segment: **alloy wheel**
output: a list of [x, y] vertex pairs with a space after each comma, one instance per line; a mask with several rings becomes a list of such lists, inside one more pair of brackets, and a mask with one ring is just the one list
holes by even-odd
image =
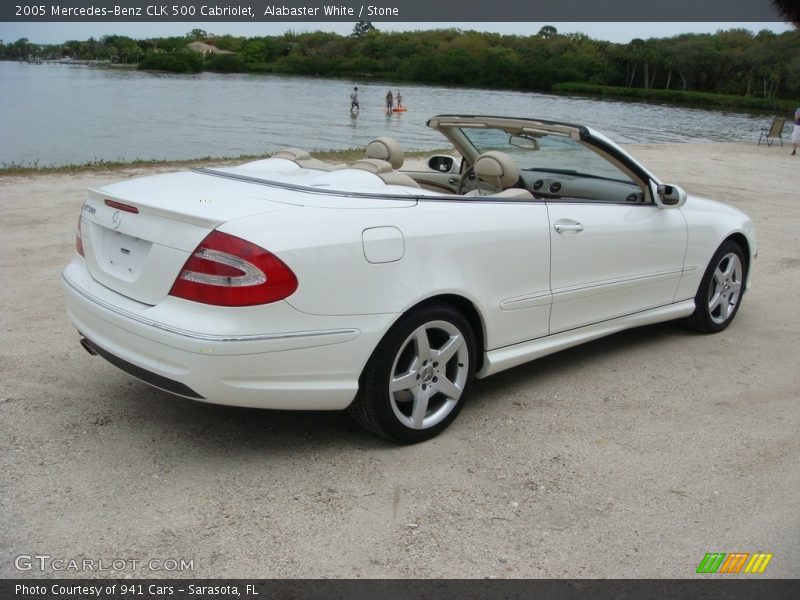
[[452, 323], [437, 320], [425, 323], [414, 330], [401, 345], [390, 370], [389, 393], [390, 405], [397, 419], [407, 427], [419, 430], [431, 428], [439, 423], [452, 412], [462, 395], [469, 377], [469, 350], [463, 333]]
[[720, 325], [726, 322], [734, 312], [738, 304], [742, 289], [742, 277], [743, 269], [741, 260], [735, 253], [729, 252], [722, 257], [714, 272], [708, 295], [708, 310], [710, 318], [715, 324]]

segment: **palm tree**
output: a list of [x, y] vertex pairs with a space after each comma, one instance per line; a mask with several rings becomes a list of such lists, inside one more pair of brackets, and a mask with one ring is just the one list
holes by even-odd
[[772, 0], [772, 4], [778, 11], [781, 16], [788, 22], [792, 22], [797, 29], [800, 29], [800, 4], [798, 4], [797, 0]]

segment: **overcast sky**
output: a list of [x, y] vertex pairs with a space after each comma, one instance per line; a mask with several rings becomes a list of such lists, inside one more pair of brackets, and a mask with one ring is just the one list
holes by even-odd
[[[137, 39], [183, 35], [195, 28], [203, 29], [216, 35], [227, 34], [247, 37], [280, 34], [290, 30], [297, 32], [315, 31], [319, 30], [347, 34], [353, 30], [353, 23], [315, 22], [286, 23], [264, 22], [252, 23], [220, 22], [193, 23], [187, 22], [114, 23], [110, 22], [62, 23], [17, 23], [1, 22], [0, 27], [0, 39], [8, 44], [24, 37], [35, 43], [49, 44], [60, 43], [70, 40], [84, 40], [90, 37], [100, 38], [110, 34], [124, 35]], [[755, 32], [766, 28], [778, 33], [790, 30], [791, 26], [784, 23], [619, 23], [588, 22], [546, 23], [373, 23], [380, 31], [401, 31], [453, 27], [508, 34], [529, 35], [537, 33], [543, 25], [554, 25], [560, 33], [581, 32], [593, 38], [622, 43], [626, 43], [635, 38], [668, 37], [683, 33], [712, 33], [720, 29], [744, 28]]]

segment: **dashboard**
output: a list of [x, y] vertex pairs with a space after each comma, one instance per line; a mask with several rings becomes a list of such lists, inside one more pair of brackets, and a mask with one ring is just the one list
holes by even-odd
[[645, 197], [641, 189], [633, 183], [612, 180], [576, 174], [546, 171], [526, 170], [520, 172], [525, 188], [535, 195], [550, 200], [578, 198], [582, 200], [621, 203], [619, 202], [645, 203]]

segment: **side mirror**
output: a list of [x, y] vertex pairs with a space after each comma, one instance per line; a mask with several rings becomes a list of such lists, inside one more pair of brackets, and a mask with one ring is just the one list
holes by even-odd
[[431, 170], [442, 173], [454, 173], [455, 160], [453, 157], [445, 155], [435, 155], [428, 160], [428, 166]]
[[663, 207], [676, 208], [681, 206], [686, 202], [687, 194], [683, 189], [677, 186], [669, 184], [660, 184], [657, 188], [656, 203], [658, 206]]

